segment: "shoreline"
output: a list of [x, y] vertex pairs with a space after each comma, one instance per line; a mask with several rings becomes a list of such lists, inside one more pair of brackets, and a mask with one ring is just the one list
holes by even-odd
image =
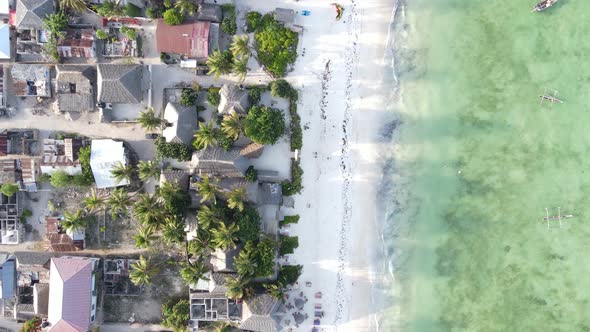
[[[295, 207], [284, 214], [300, 214], [301, 220], [291, 228], [292, 234], [300, 237], [300, 245], [290, 259], [295, 264], [304, 265], [299, 284], [311, 283], [311, 287], [298, 288], [297, 292], [304, 291], [312, 303], [304, 309], [310, 317], [298, 330], [308, 330], [313, 326], [314, 304], [320, 303], [325, 316], [321, 319], [321, 327], [327, 330], [359, 331], [378, 330], [379, 320], [387, 305], [387, 277], [382, 269], [380, 230], [385, 219], [378, 210], [378, 193], [382, 176], [382, 151], [390, 145], [380, 136], [387, 123], [394, 121], [387, 107], [392, 88], [384, 77], [393, 69], [386, 61], [390, 25], [395, 4], [385, 0], [353, 1], [342, 3], [346, 12], [340, 22], [333, 20], [334, 13], [328, 2], [320, 4], [303, 0], [286, 7], [299, 11], [312, 7], [312, 17], [298, 17], [296, 23], [306, 27], [298, 45], [300, 55], [293, 71], [286, 78], [300, 93], [298, 109], [304, 131], [300, 165], [304, 169], [302, 194], [295, 196]], [[322, 300], [314, 299], [314, 293], [322, 291]]]

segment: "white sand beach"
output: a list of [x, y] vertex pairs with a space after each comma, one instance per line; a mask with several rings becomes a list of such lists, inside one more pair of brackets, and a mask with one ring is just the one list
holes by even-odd
[[[291, 8], [298, 12], [295, 24], [305, 27], [299, 45], [299, 56], [294, 70], [286, 77], [299, 92], [299, 112], [304, 130], [303, 148], [301, 152], [301, 165], [304, 171], [304, 191], [295, 198], [295, 208], [286, 214], [299, 214], [301, 218], [298, 224], [291, 226], [290, 235], [299, 236], [299, 246], [288, 262], [303, 265], [303, 272], [296, 290], [292, 290], [292, 295], [303, 293], [308, 299], [304, 309], [308, 316], [307, 321], [292, 330], [310, 331], [313, 326], [315, 305], [320, 303], [323, 313], [320, 330], [359, 331], [376, 330], [375, 318], [380, 308], [373, 306], [372, 284], [382, 278], [371, 268], [378, 246], [379, 229], [376, 218], [377, 185], [381, 174], [377, 141], [379, 132], [388, 116], [385, 106], [387, 102], [383, 89], [389, 89], [382, 81], [383, 72], [391, 71], [391, 64], [385, 63], [384, 56], [394, 0], [349, 0], [339, 2], [346, 9], [343, 18], [337, 23], [331, 0], [269, 1], [264, 2], [249, 0], [241, 10], [256, 9], [264, 12], [278, 7]], [[301, 16], [303, 10], [311, 11], [309, 16]], [[316, 292], [322, 292], [322, 299], [315, 298]]]

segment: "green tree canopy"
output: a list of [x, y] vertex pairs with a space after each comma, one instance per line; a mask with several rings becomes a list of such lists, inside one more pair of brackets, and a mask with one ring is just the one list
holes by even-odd
[[140, 256], [140, 258], [137, 262], [130, 264], [130, 272], [129, 276], [132, 283], [139, 286], [143, 285], [147, 285], [151, 284], [152, 278], [154, 274], [158, 273], [158, 268], [152, 263], [150, 259], [146, 259], [144, 256]]
[[186, 331], [190, 317], [190, 305], [187, 300], [181, 299], [183, 300], [177, 301], [173, 300], [169, 302], [162, 305], [162, 325], [174, 329], [175, 332], [182, 332]]
[[158, 180], [160, 175], [160, 167], [157, 161], [151, 160], [147, 161], [141, 160], [138, 164], [138, 172], [139, 178], [143, 181], [150, 181], [148, 180], [154, 179]]
[[204, 275], [209, 271], [207, 267], [202, 261], [198, 261], [192, 264], [184, 264], [184, 265], [180, 272], [181, 276], [186, 282], [189, 286], [195, 284], [200, 280], [207, 280]]
[[185, 18], [184, 14], [173, 8], [169, 9], [167, 9], [163, 14], [163, 18], [165, 23], [169, 25], [177, 25], [182, 24]]
[[15, 193], [19, 191], [19, 186], [13, 183], [5, 183], [0, 186], [0, 192], [6, 196], [9, 197], [13, 196]]
[[87, 9], [86, 2], [83, 0], [61, 0], [59, 1], [61, 8], [69, 8], [80, 13], [85, 11]]
[[209, 57], [207, 60], [207, 65], [209, 68], [209, 74], [215, 75], [215, 78], [219, 78], [219, 76], [231, 73], [233, 66], [233, 56], [231, 52], [227, 50], [222, 52], [215, 50]]
[[230, 249], [236, 247], [236, 243], [238, 239], [237, 234], [239, 227], [233, 223], [228, 225], [224, 223], [219, 223], [216, 228], [211, 229], [212, 238], [212, 242], [215, 247], [224, 250]]
[[298, 37], [297, 33], [292, 31], [288, 28], [284, 27], [269, 14], [264, 16], [255, 34], [255, 45], [259, 60], [274, 77], [281, 77], [285, 76], [288, 66], [292, 64], [296, 61], [297, 54], [296, 50], [298, 41]]
[[[161, 119], [160, 118], [155, 116], [155, 114], [154, 109], [150, 107], [146, 111], [140, 112], [140, 116], [137, 120], [141, 127], [149, 131], [151, 131], [159, 127], [161, 123]], [[97, 30], [97, 34], [98, 36], [98, 32]]]
[[199, 129], [194, 136], [193, 147], [198, 150], [205, 149], [211, 146], [215, 146], [218, 144], [219, 134], [219, 129], [213, 127], [213, 122], [205, 123], [199, 122]]
[[68, 211], [64, 211], [64, 219], [61, 223], [61, 225], [65, 230], [70, 231], [75, 231], [83, 229], [86, 227], [87, 221], [84, 217], [81, 208], [75, 211], [77, 212], [72, 213]]
[[251, 107], [245, 120], [245, 134], [256, 143], [263, 144], [273, 144], [277, 142], [280, 137], [284, 135], [285, 131], [285, 124], [282, 112], [278, 109], [268, 108], [265, 106], [254, 106]]

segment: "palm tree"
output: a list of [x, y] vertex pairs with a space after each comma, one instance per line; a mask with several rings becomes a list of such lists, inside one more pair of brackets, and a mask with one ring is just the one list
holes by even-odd
[[238, 187], [230, 191], [227, 195], [227, 199], [228, 207], [231, 209], [238, 209], [240, 212], [244, 210], [244, 202], [247, 198], [247, 193], [245, 187]]
[[210, 146], [216, 146], [218, 142], [218, 129], [213, 127], [212, 121], [207, 124], [200, 122], [199, 125], [199, 130], [195, 133], [194, 137], [195, 139], [193, 143], [196, 150], [204, 149]]
[[245, 58], [246, 62], [251, 53], [249, 46], [249, 36], [246, 34], [242, 35], [234, 35], [233, 40], [231, 44], [230, 49], [235, 59], [241, 58]]
[[215, 50], [208, 58], [206, 63], [209, 68], [209, 74], [214, 74], [215, 78], [219, 78], [219, 76], [223, 74], [227, 74], [231, 73], [232, 69], [233, 58], [232, 53], [228, 51], [220, 52], [219, 50]]
[[216, 203], [216, 194], [220, 191], [218, 186], [210, 180], [209, 176], [203, 176], [201, 181], [196, 183], [197, 191], [201, 198], [200, 203], [209, 202]]
[[124, 165], [120, 162], [118, 162], [111, 170], [111, 175], [114, 179], [117, 184], [121, 183], [125, 180], [127, 180], [127, 182], [130, 182], [132, 177], [134, 173], [134, 170], [132, 166], [128, 164]]
[[246, 58], [240, 58], [235, 60], [232, 64], [232, 71], [234, 75], [238, 77], [241, 82], [243, 82], [246, 77], [247, 74], [250, 69], [248, 66], [248, 59]]
[[247, 58], [243, 58], [238, 60], [234, 61], [232, 68], [233, 73], [238, 77], [242, 83], [245, 79], [247, 75], [249, 69], [247, 66], [248, 59]]
[[177, 182], [172, 182], [166, 181], [157, 189], [157, 193], [166, 211], [172, 214], [182, 214], [184, 209], [190, 203], [190, 198], [186, 192], [180, 188]]
[[249, 281], [238, 277], [234, 277], [230, 276], [225, 279], [225, 285], [227, 289], [226, 296], [231, 299], [238, 300], [243, 298], [245, 291], [245, 287]]
[[99, 195], [96, 189], [92, 188], [90, 196], [85, 197], [84, 200], [84, 204], [88, 212], [91, 213], [95, 212], [99, 210], [105, 206], [106, 200], [104, 196]]
[[86, 2], [82, 0], [60, 0], [59, 3], [62, 9], [68, 8], [72, 9], [77, 12], [83, 12], [87, 9]]
[[239, 229], [238, 225], [232, 223], [228, 226], [224, 223], [220, 223], [217, 228], [211, 229], [212, 238], [212, 242], [215, 247], [220, 249], [225, 250], [236, 247], [236, 241], [238, 240], [237, 233]]
[[132, 204], [131, 200], [128, 195], [128, 193], [124, 188], [120, 188], [112, 191], [107, 201], [107, 203], [111, 209], [111, 213], [112, 219], [116, 219], [117, 215], [121, 215], [126, 216], [129, 208]]
[[139, 177], [141, 180], [146, 182], [153, 178], [153, 179], [157, 179], [160, 175], [160, 168], [157, 162], [152, 160], [148, 161], [141, 160], [138, 164], [138, 173]]
[[198, 261], [192, 264], [187, 264], [181, 269], [180, 273], [182, 278], [186, 281], [188, 285], [196, 284], [200, 280], [209, 280], [204, 276], [208, 271], [207, 267], [202, 261]]
[[161, 119], [155, 116], [155, 114], [154, 109], [150, 107], [145, 111], [140, 113], [140, 115], [137, 121], [140, 125], [143, 128], [148, 131], [151, 131], [157, 128], [161, 125]]
[[131, 269], [129, 276], [131, 281], [136, 285], [147, 285], [151, 284], [152, 275], [156, 274], [158, 271], [157, 267], [153, 264], [152, 264], [150, 260], [145, 258], [144, 256], [140, 256], [140, 258], [137, 262], [130, 265]]
[[132, 236], [132, 237], [135, 241], [135, 246], [138, 248], [148, 248], [153, 240], [157, 239], [156, 238], [153, 234], [153, 228], [151, 227], [144, 227], [139, 229], [138, 233]]
[[217, 325], [215, 328], [215, 332], [230, 332], [232, 331], [232, 327], [230, 323], [221, 321], [218, 321]]
[[185, 227], [184, 223], [174, 218], [168, 218], [167, 222], [164, 225], [162, 231], [162, 237], [167, 244], [175, 243], [179, 243], [183, 241], [186, 233], [184, 229]]
[[256, 261], [253, 256], [252, 252], [249, 250], [242, 249], [239, 254], [234, 260], [234, 266], [238, 274], [242, 277], [252, 277], [256, 272], [257, 265]]
[[197, 5], [191, 0], [177, 0], [175, 6], [176, 9], [181, 13], [185, 13], [189, 15], [189, 16], [194, 14], [197, 9]]
[[263, 284], [263, 286], [271, 296], [278, 300], [282, 300], [284, 298], [285, 290], [284, 292], [284, 288], [278, 281], [277, 283], [269, 284]]
[[211, 236], [209, 231], [203, 229], [199, 229], [194, 239], [188, 242], [188, 252], [194, 256], [203, 256], [207, 249], [211, 249]]
[[142, 224], [148, 227], [154, 228], [158, 228], [163, 217], [162, 209], [161, 204], [157, 196], [146, 193], [139, 195], [136, 201], [133, 206], [133, 213], [136, 218], [140, 220]]
[[222, 222], [215, 211], [210, 207], [206, 205], [202, 205], [199, 209], [197, 214], [197, 218], [199, 229], [199, 231], [204, 230], [208, 230], [212, 226]]
[[78, 209], [76, 212], [72, 213], [68, 211], [67, 210], [64, 214], [64, 219], [61, 223], [62, 226], [65, 230], [70, 231], [74, 231], [83, 229], [86, 225], [86, 221], [85, 218], [83, 218], [81, 209]]
[[223, 120], [221, 126], [221, 130], [226, 137], [234, 140], [237, 140], [243, 129], [243, 123], [239, 115], [234, 109], [230, 113], [223, 116]]

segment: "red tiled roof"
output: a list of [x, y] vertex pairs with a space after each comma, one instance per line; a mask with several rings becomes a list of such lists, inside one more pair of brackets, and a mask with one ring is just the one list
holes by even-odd
[[201, 59], [205, 59], [209, 56], [208, 43], [210, 23], [202, 21], [188, 24], [169, 26], [161, 20], [158, 23], [156, 33], [156, 42], [158, 52], [178, 53], [194, 58]]

